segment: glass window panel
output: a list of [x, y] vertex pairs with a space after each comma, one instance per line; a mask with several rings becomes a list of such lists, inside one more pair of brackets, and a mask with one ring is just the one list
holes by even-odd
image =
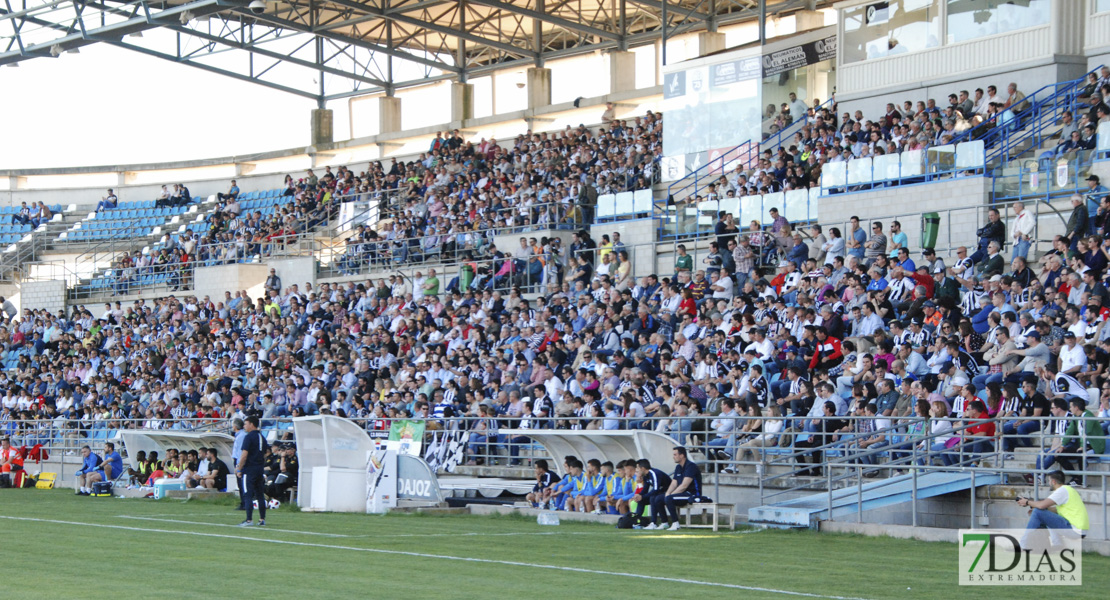
[[812, 221], [818, 221], [819, 217], [818, 208], [821, 195], [821, 189], [818, 187], [813, 187], [809, 189], [809, 219]]
[[1097, 12], [1101, 12], [1110, 11], [1110, 0], [1097, 0], [1095, 10]]
[[785, 208], [784, 215], [788, 221], [795, 222], [808, 220], [808, 216], [807, 205], [809, 197], [809, 191], [804, 189], [785, 191]]
[[1050, 19], [1050, 0], [948, 0], [947, 11], [947, 43], [955, 43], [987, 36], [1048, 24]]
[[597, 217], [612, 217], [615, 213], [615, 195], [611, 194], [598, 195], [597, 206]]
[[781, 215], [785, 213], [785, 209], [784, 204], [785, 196], [782, 191], [763, 195], [763, 204], [762, 219], [764, 224], [771, 224], [773, 220], [769, 212], [772, 207], [777, 208]]
[[618, 215], [622, 215], [631, 214], [633, 211], [633, 196], [632, 192], [623, 192], [616, 194], [616, 204], [615, 213]]
[[869, 183], [872, 181], [872, 160], [869, 156], [862, 158], [857, 158], [849, 161], [848, 166], [847, 181], [849, 185], [855, 185]]
[[823, 188], [840, 188], [845, 186], [846, 182], [847, 162], [846, 161], [828, 163], [822, 167], [822, 171], [821, 184]]
[[907, 150], [901, 154], [901, 176], [905, 177], [924, 174], [924, 152], [921, 150]]
[[1104, 151], [1110, 150], [1110, 122], [1104, 122], [1099, 124], [1097, 132], [1097, 150]]
[[964, 142], [956, 145], [956, 166], [959, 168], [979, 169], [985, 167], [985, 146], [983, 140], [974, 140], [976, 141]]
[[738, 198], [733, 197], [731, 198], [722, 198], [719, 202], [719, 210], [729, 213], [736, 217], [740, 217], [739, 211], [740, 203]]
[[[740, 216], [743, 221], [749, 222], [753, 220], [760, 221], [761, 225], [767, 224], [762, 221], [761, 215], [762, 211], [762, 195], [751, 195], [740, 198], [741, 212]], [[745, 229], [743, 226], [741, 229]]]
[[941, 45], [939, 29], [940, 21], [939, 0], [888, 0], [844, 9], [841, 13], [844, 21], [844, 41], [842, 45], [843, 60], [845, 64], [923, 50]]
[[956, 150], [954, 145], [945, 145], [929, 148], [927, 151], [927, 159], [929, 163], [929, 173], [941, 173], [953, 170], [955, 166], [955, 152]]
[[900, 174], [900, 155], [896, 154], [887, 154], [874, 157], [873, 162], [873, 177], [874, 181], [880, 181], [895, 180], [899, 178]]

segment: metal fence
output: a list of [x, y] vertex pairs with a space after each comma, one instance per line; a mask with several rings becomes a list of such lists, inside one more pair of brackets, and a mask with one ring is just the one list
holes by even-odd
[[[931, 472], [961, 472], [974, 477], [999, 476], [1014, 486], [1033, 476], [1034, 497], [1043, 495], [1041, 479], [1055, 465], [1067, 463], [1066, 475], [1103, 494], [1098, 509], [1103, 516], [1101, 539], [1108, 539], [1106, 495], [1109, 471], [1099, 467], [1110, 462], [1110, 454], [1095, 454], [1087, 448], [1098, 440], [1107, 440], [1110, 420], [1099, 421], [1103, 436], [1087, 436], [1082, 426], [1073, 441], [1078, 446], [1064, 446], [1065, 440], [1055, 433], [1060, 417], [1003, 417], [994, 419], [996, 434], [982, 437], [971, 430], [987, 420], [909, 417], [839, 416], [835, 417], [743, 415], [642, 416], [628, 417], [591, 408], [586, 416], [556, 409], [554, 417], [521, 419], [521, 415], [507, 414], [494, 418], [466, 416], [426, 420], [425, 443], [448, 434], [465, 449], [466, 464], [527, 468], [540, 458], [561, 463], [564, 457], [553, 457], [526, 435], [507, 436], [499, 430], [524, 428], [604, 431], [637, 429], [653, 431], [669, 437], [676, 446], [684, 446], [706, 474], [705, 484], [718, 498], [720, 485], [741, 483], [721, 476], [735, 473], [754, 477], [763, 505], [803, 493], [828, 493], [831, 507], [833, 490], [855, 485], [861, 500], [864, 482], [896, 476], [910, 476], [916, 498], [916, 478]], [[95, 451], [105, 441], [118, 441], [120, 429], [229, 431], [227, 419], [132, 419], [72, 420], [59, 417], [53, 420], [1, 421], [0, 429], [16, 447], [41, 444], [54, 458], [78, 455], [81, 446], [90, 445]], [[295, 442], [289, 417], [262, 418], [262, 430], [272, 442]], [[386, 438], [393, 418], [352, 418], [372, 437]], [[972, 524], [975, 520], [976, 491], [971, 485]], [[857, 519], [862, 521], [863, 501], [857, 503]], [[936, 422], [946, 422], [951, 426], [932, 431]], [[1034, 423], [1032, 427], [1017, 429], [1018, 423]], [[910, 509], [917, 525], [916, 502]], [[670, 465], [657, 465], [666, 472]]]

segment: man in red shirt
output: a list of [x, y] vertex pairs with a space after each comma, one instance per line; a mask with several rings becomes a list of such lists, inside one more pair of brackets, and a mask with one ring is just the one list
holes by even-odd
[[959, 446], [952, 448], [958, 452], [946, 452], [942, 457], [945, 466], [959, 465], [965, 466], [978, 459], [978, 455], [991, 452], [996, 432], [996, 425], [994, 420], [989, 417], [985, 404], [979, 400], [972, 400], [965, 408], [966, 424], [970, 426], [965, 431]]
[[23, 466], [23, 460], [22, 455], [19, 450], [11, 446], [9, 439], [5, 437], [0, 442], [0, 478], [7, 479], [7, 485], [14, 485], [13, 472], [21, 470]]

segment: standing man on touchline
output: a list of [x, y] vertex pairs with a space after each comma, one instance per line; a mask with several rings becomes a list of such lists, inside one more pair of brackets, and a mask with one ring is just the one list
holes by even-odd
[[240, 503], [236, 510], [246, 510], [246, 502], [243, 482], [240, 474], [241, 464], [239, 462], [243, 445], [243, 441], [246, 435], [244, 428], [244, 423], [242, 419], [235, 418], [232, 423], [234, 439], [232, 453], [233, 467], [235, 470], [236, 483], [240, 499]]
[[245, 496], [243, 501], [246, 508], [246, 519], [238, 526], [243, 527], [252, 526], [253, 506], [253, 500], [258, 502], [259, 517], [258, 526], [265, 526], [266, 505], [264, 468], [266, 452], [268, 445], [265, 439], [259, 431], [259, 421], [257, 416], [251, 415], [246, 418], [245, 423], [246, 434], [243, 439], [242, 448], [237, 464], [237, 470], [236, 475], [242, 479]]

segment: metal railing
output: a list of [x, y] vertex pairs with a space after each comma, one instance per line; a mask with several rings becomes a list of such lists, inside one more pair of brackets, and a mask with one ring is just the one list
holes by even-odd
[[[667, 191], [667, 206], [679, 204], [683, 202], [700, 201], [707, 188], [711, 185], [715, 185], [720, 177], [739, 166], [748, 171], [759, 159], [762, 152], [769, 150], [773, 152], [788, 142], [806, 126], [812, 122], [806, 117], [793, 122], [781, 130], [758, 142], [746, 141], [709, 159], [706, 164], [669, 185]], [[815, 112], [829, 108], [836, 102], [831, 98], [815, 108]], [[667, 208], [657, 206], [655, 217], [665, 221]], [[712, 178], [709, 183], [704, 182], [704, 178]]]
[[[1107, 440], [1108, 420], [1099, 421], [1104, 435], [1088, 437], [1081, 426], [1076, 448], [1064, 447], [1062, 437], [1053, 434], [1053, 426], [1064, 417], [1004, 417], [975, 419], [938, 418], [953, 425], [939, 432], [929, 431], [936, 417], [875, 417], [853, 413], [834, 417], [698, 414], [690, 416], [622, 416], [618, 398], [603, 400], [610, 412], [589, 408], [589, 415], [579, 415], [565, 405], [557, 406], [552, 417], [522, 419], [522, 413], [505, 411], [493, 418], [472, 414], [446, 418], [425, 417], [425, 442], [449, 432], [465, 450], [465, 464], [528, 468], [536, 459], [557, 460], [526, 435], [509, 436], [499, 430], [525, 427], [542, 430], [649, 430], [668, 436], [676, 446], [685, 446], [711, 480], [704, 483], [719, 498], [720, 485], [745, 485], [742, 480], [722, 479], [722, 474], [756, 478], [746, 485], [758, 485], [761, 506], [807, 493], [829, 495], [828, 518], [833, 519], [833, 490], [848, 487], [856, 488], [855, 517], [862, 522], [865, 505], [862, 486], [872, 480], [908, 474], [913, 494], [909, 509], [917, 526], [917, 479], [924, 474], [937, 472], [962, 473], [971, 476], [971, 523], [975, 523], [976, 476], [1001, 476], [1012, 485], [1032, 485], [1035, 498], [1044, 492], [1039, 478], [1053, 469], [1045, 458], [1071, 463], [1064, 474], [1092, 489], [1101, 489], [1102, 539], [1108, 539], [1106, 488], [1110, 470], [1098, 470], [1092, 466], [1110, 464], [1110, 453], [1095, 455], [1086, 448], [1096, 440]], [[229, 431], [228, 419], [193, 419], [129, 418], [75, 419], [60, 417], [48, 420], [0, 420], [0, 432], [10, 436], [14, 447], [41, 445], [55, 460], [76, 455], [84, 444], [98, 451], [100, 443], [119, 440], [119, 430]], [[288, 410], [283, 408], [262, 419], [262, 431], [272, 441], [295, 442]], [[348, 417], [374, 437], [387, 437], [392, 420], [413, 420], [405, 414], [392, 417], [368, 415]], [[996, 426], [994, 436], [976, 436], [971, 430], [991, 420]], [[1028, 422], [1039, 423], [1027, 432], [1007, 433], [1008, 426]], [[712, 412], [722, 408], [721, 397], [702, 400]], [[834, 420], [843, 429], [827, 432], [825, 423]], [[879, 418], [890, 422], [887, 427], [862, 427], [865, 423], [880, 424]], [[732, 429], [721, 435], [722, 421], [732, 420]]]
[[[258, 242], [246, 242], [241, 246], [235, 241], [198, 245], [191, 260], [121, 269], [115, 266], [99, 270], [85, 283], [78, 282], [69, 292], [70, 300], [87, 301], [118, 295], [126, 295], [139, 290], [165, 287], [171, 291], [191, 288], [195, 269], [225, 264], [260, 262], [265, 258], [304, 255], [314, 251], [316, 238], [321, 235], [332, 237], [340, 235], [354, 226], [365, 224], [374, 225], [379, 221], [384, 202], [367, 201], [366, 196], [374, 194], [366, 192], [334, 197], [324, 213], [299, 220], [290, 232]], [[343, 216], [341, 206], [344, 202], [367, 202], [364, 207]], [[159, 251], [157, 244], [150, 253]]]
[[[1026, 96], [1026, 100], [1029, 104], [1025, 110], [1013, 113], [1015, 117], [1008, 122], [988, 129], [975, 128], [963, 132], [952, 141], [956, 143], [978, 139], [984, 141], [987, 148], [986, 159], [989, 164], [996, 162], [1004, 163], [1020, 156], [1031, 148], [1039, 148], [1045, 139], [1053, 136], [1045, 131], [1057, 123], [1065, 111], [1071, 111], [1074, 117], [1078, 104], [1078, 97], [1088, 77], [1086, 73], [1082, 78], [1049, 84]], [[1100, 67], [1091, 72], [1098, 72]]]
[[936, 146], [869, 157], [860, 157], [838, 162], [827, 162], [822, 165], [820, 183], [823, 195], [851, 193], [872, 191], [878, 188], [927, 183], [959, 177], [982, 176], [986, 173], [986, 162], [984, 144], [981, 140]]

